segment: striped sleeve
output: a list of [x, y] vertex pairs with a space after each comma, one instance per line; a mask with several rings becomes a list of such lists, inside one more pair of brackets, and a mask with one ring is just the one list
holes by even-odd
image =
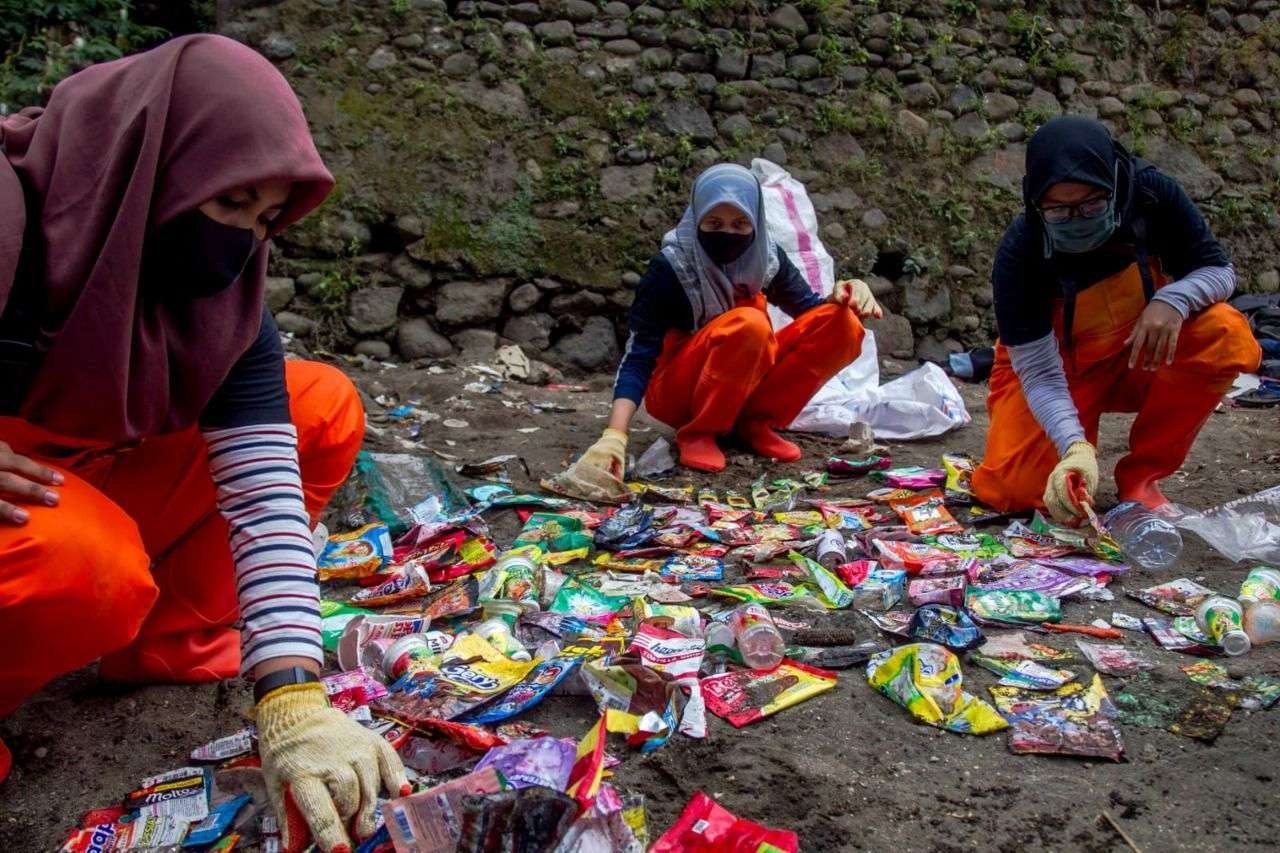
[[298, 459], [296, 428], [290, 423], [203, 430], [215, 489], [218, 509], [227, 521], [242, 622], [242, 673], [248, 673], [258, 664], [275, 657], [298, 656], [323, 661], [320, 627], [319, 594], [312, 536], [303, 496]]

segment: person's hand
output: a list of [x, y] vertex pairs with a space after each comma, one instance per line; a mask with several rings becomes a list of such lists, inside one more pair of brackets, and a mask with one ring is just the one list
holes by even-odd
[[618, 429], [606, 428], [599, 439], [583, 454], [577, 464], [599, 469], [620, 480], [624, 474], [627, 442], [627, 435]]
[[828, 301], [851, 308], [860, 317], [870, 317], [878, 319], [883, 317], [883, 310], [873, 295], [868, 284], [858, 279], [836, 281]]
[[58, 492], [45, 487], [61, 485], [65, 480], [62, 474], [13, 451], [7, 443], [0, 441], [0, 523], [19, 525], [25, 524], [29, 517], [28, 511], [13, 502], [36, 503], [52, 507], [59, 503]]
[[1154, 371], [1164, 365], [1173, 364], [1178, 337], [1184, 319], [1177, 309], [1162, 301], [1154, 300], [1149, 303], [1140, 316], [1134, 329], [1125, 341], [1126, 346], [1131, 344], [1131, 352], [1128, 365], [1131, 370], [1141, 362], [1144, 369]]
[[[358, 840], [369, 837], [375, 829], [374, 810], [380, 785], [394, 796], [406, 796], [411, 790], [400, 758], [385, 740], [329, 705], [322, 684], [289, 685], [267, 694], [258, 704], [256, 714], [261, 759], [268, 790], [280, 826], [284, 851], [302, 850], [308, 826], [319, 848], [328, 853], [349, 853], [353, 848], [345, 828], [350, 823]], [[305, 827], [298, 821], [299, 812]]]
[[1064, 523], [1074, 521], [1083, 516], [1083, 509], [1078, 505], [1076, 495], [1072, 494], [1071, 473], [1078, 474], [1085, 487], [1087, 498], [1091, 503], [1098, 485], [1099, 472], [1095, 448], [1088, 441], [1077, 441], [1069, 447], [1049, 476], [1043, 499], [1046, 507], [1054, 519]]

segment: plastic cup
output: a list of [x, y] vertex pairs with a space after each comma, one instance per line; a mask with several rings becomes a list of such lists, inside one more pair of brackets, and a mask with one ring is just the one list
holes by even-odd
[[1280, 599], [1280, 571], [1262, 566], [1252, 568], [1240, 587], [1239, 602], [1249, 603], [1271, 599]]

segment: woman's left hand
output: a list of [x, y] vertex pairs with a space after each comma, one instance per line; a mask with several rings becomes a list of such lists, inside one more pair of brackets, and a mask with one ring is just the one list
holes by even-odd
[[863, 281], [856, 279], [836, 281], [828, 301], [834, 304], [843, 305], [850, 308], [860, 317], [870, 317], [878, 319], [883, 317], [883, 310], [872, 294], [869, 286]]
[[1140, 316], [1134, 329], [1125, 341], [1126, 345], [1132, 344], [1128, 366], [1131, 370], [1141, 362], [1144, 369], [1153, 371], [1173, 363], [1178, 339], [1183, 320], [1179, 311], [1167, 303], [1160, 301], [1151, 301]]

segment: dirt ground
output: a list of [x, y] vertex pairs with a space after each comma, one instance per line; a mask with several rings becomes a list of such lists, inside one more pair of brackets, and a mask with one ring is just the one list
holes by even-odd
[[[902, 709], [872, 691], [858, 669], [842, 671], [835, 690], [741, 730], [710, 717], [710, 737], [701, 743], [678, 736], [651, 755], [639, 757], [618, 742], [611, 750], [623, 760], [612, 780], [618, 787], [646, 794], [654, 836], [670, 825], [693, 792], [704, 789], [741, 816], [797, 832], [804, 850], [936, 850], [983, 849], [1124, 850], [1128, 845], [1102, 816], [1107, 812], [1141, 850], [1274, 849], [1280, 837], [1280, 713], [1237, 711], [1222, 736], [1210, 746], [1155, 727], [1123, 726], [1127, 759], [1122, 763], [1011, 754], [1005, 732], [983, 737], [957, 735], [916, 724]], [[56, 850], [83, 810], [113, 803], [146, 775], [182, 766], [191, 748], [238, 728], [250, 694], [241, 683], [118, 689], [99, 683], [93, 667], [61, 677], [0, 725], [0, 734], [15, 752], [15, 770], [0, 790], [0, 850]], [[471, 461], [506, 452], [521, 454], [536, 479], [558, 470], [597, 436], [608, 408], [607, 377], [595, 379], [590, 393], [557, 392], [509, 383], [491, 394], [462, 389], [465, 383], [486, 378], [464, 370], [467, 361], [445, 372], [347, 365], [369, 397], [389, 394], [441, 417], [423, 425], [421, 447]], [[1165, 483], [1169, 497], [1202, 508], [1280, 482], [1276, 410], [1223, 409], [1211, 417], [1184, 470]], [[1083, 624], [1116, 611], [1153, 615], [1121, 592], [1186, 575], [1225, 592], [1233, 592], [1245, 573], [1191, 538], [1177, 567], [1158, 573], [1135, 570], [1112, 584], [1115, 602], [1065, 604], [1063, 620]], [[936, 465], [944, 449], [981, 454], [987, 425], [981, 385], [962, 388], [974, 423], [942, 438], [892, 447], [895, 464]], [[1159, 649], [1149, 638], [1130, 634], [1126, 643], [1147, 652], [1159, 668], [1131, 682], [1131, 690], [1177, 712], [1196, 691], [1178, 667], [1192, 659]], [[596, 717], [589, 699], [553, 697], [522, 719], [576, 739]], [[761, 469], [760, 460], [732, 453], [727, 471], [715, 478], [676, 477], [676, 482], [745, 488]], [[1129, 417], [1107, 416], [1100, 446], [1108, 469], [1124, 448]], [[1230, 664], [1232, 673], [1280, 673], [1280, 649], [1272, 646]], [[389, 449], [409, 434], [406, 424], [375, 415], [371, 445]], [[777, 466], [779, 475], [817, 466], [838, 440], [802, 436], [807, 458], [796, 466]], [[839, 620], [870, 637], [876, 634], [862, 617], [847, 613], [821, 617], [798, 610], [790, 618]], [[666, 429], [642, 416], [631, 444], [637, 454]], [[983, 697], [997, 676], [966, 665], [966, 689]], [[834, 486], [832, 495], [857, 497], [870, 487], [861, 479]], [[1127, 680], [1103, 676], [1113, 699]], [[1114, 502], [1114, 488], [1105, 477], [1100, 503]], [[1074, 650], [1073, 639], [1051, 636], [1050, 644]], [[443, 419], [465, 419], [466, 428], [445, 427]], [[535, 410], [537, 402], [574, 411]], [[909, 366], [889, 365], [889, 376]]]

